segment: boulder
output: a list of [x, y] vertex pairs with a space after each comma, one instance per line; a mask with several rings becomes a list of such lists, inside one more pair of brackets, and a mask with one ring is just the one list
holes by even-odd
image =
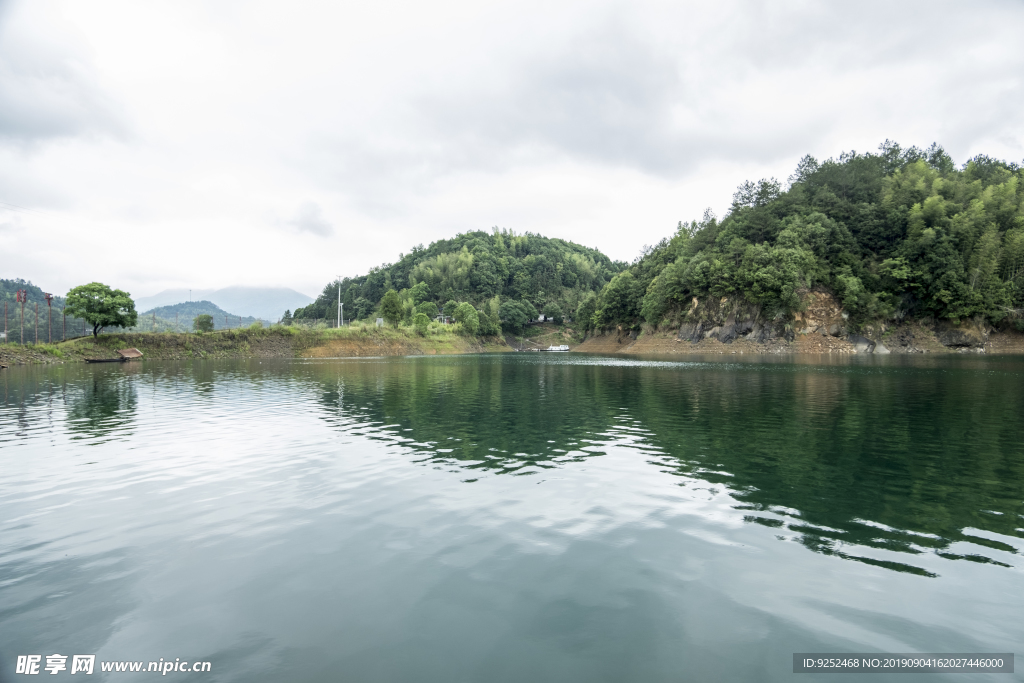
[[852, 334], [848, 336], [848, 341], [855, 346], [854, 347], [857, 353], [871, 353], [874, 351], [876, 344], [871, 340], [858, 334]]
[[980, 348], [984, 346], [984, 340], [974, 330], [959, 328], [946, 328], [937, 331], [936, 335], [939, 342], [945, 346], [952, 348]]

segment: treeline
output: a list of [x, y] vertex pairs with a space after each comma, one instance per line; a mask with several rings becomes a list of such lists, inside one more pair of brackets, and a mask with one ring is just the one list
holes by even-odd
[[[559, 239], [495, 229], [491, 233], [476, 231], [432, 243], [429, 247], [417, 246], [408, 255], [400, 255], [398, 262], [373, 268], [368, 274], [329, 283], [314, 303], [286, 314], [285, 319], [336, 319], [339, 289], [346, 319], [365, 319], [381, 315], [381, 303], [389, 289], [397, 294], [401, 311], [396, 314], [391, 306], [388, 317], [398, 315], [401, 320], [412, 323], [417, 313], [443, 312], [455, 316], [459, 303], [468, 303], [476, 313], [479, 334], [496, 333], [498, 321], [513, 321], [509, 327], [516, 328], [521, 316], [538, 315], [538, 311], [550, 311], [553, 318], [576, 310], [582, 301], [600, 291], [626, 264], [612, 261], [601, 252]], [[465, 308], [459, 318], [474, 316]]]
[[618, 326], [673, 326], [685, 318], [695, 299], [730, 296], [758, 306], [767, 316], [789, 315], [800, 308], [800, 293], [814, 288], [834, 293], [855, 325], [869, 320], [931, 317], [953, 321], [975, 319], [1022, 328], [1020, 315], [1024, 300], [1024, 173], [1018, 165], [978, 155], [958, 169], [941, 146], [905, 149], [887, 140], [876, 153], [847, 153], [820, 163], [810, 155], [802, 159], [785, 188], [775, 178], [739, 186], [728, 214], [719, 221], [709, 209], [701, 220], [680, 224], [675, 234], [655, 246], [606, 285], [598, 296], [582, 301], [576, 317], [583, 328]]

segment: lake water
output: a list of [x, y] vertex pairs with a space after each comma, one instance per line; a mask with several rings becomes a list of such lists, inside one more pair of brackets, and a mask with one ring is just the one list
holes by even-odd
[[[835, 680], [835, 675], [792, 674], [793, 652], [1013, 652], [1024, 640], [1024, 358], [946, 357], [764, 359], [742, 362], [621, 358], [562, 354], [508, 354], [419, 358], [118, 364], [15, 368], [0, 373], [0, 679], [13, 681], [17, 655], [97, 654], [95, 680], [152, 680], [155, 674], [101, 673], [102, 661], [209, 661], [210, 673], [170, 672], [168, 681], [526, 682]], [[971, 675], [970, 680], [1022, 680], [1021, 665], [1013, 675]], [[869, 681], [911, 679], [874, 674]]]

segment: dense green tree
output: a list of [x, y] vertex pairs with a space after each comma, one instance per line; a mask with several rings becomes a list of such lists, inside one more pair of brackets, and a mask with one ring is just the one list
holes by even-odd
[[546, 319], [550, 319], [556, 324], [561, 325], [564, 320], [563, 312], [561, 306], [555, 302], [551, 302], [545, 305], [542, 312]]
[[84, 319], [93, 326], [94, 338], [104, 327], [133, 327], [137, 322], [138, 315], [134, 303], [128, 292], [112, 288], [98, 282], [76, 287], [69, 292], [66, 298], [66, 311], [68, 315]]
[[428, 317], [428, 319], [434, 319], [438, 314], [438, 308], [432, 301], [425, 301], [416, 306], [416, 313], [422, 313]]
[[403, 318], [404, 310], [401, 299], [395, 290], [391, 289], [386, 292], [382, 298], [380, 308], [381, 317], [390, 325], [397, 327]]
[[521, 335], [524, 331], [527, 324], [532, 321], [537, 319], [538, 315], [535, 307], [527, 301], [521, 301], [509, 300], [501, 304], [500, 314], [502, 327], [511, 332]]
[[482, 336], [491, 336], [500, 334], [500, 325], [497, 318], [492, 316], [484, 310], [478, 310], [479, 325], [478, 334]]
[[426, 334], [430, 321], [427, 315], [421, 312], [417, 312], [413, 319], [413, 325], [417, 333], [422, 336]]
[[193, 329], [197, 332], [212, 332], [214, 329], [214, 320], [211, 314], [200, 314], [193, 319]]
[[478, 331], [480, 326], [479, 314], [473, 306], [467, 302], [463, 302], [457, 307], [453, 316], [456, 322], [461, 324], [464, 332], [471, 335], [475, 335]]
[[585, 333], [595, 328], [595, 316], [597, 308], [597, 297], [592, 294], [582, 300], [576, 309], [574, 322], [576, 326]]

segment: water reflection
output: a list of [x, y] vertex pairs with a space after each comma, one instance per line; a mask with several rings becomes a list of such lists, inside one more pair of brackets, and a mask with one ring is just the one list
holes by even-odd
[[781, 541], [800, 543], [809, 550], [903, 572], [935, 576], [914, 557], [926, 554], [1005, 567], [1018, 565], [1024, 495], [1024, 448], [1019, 437], [1024, 407], [1021, 366], [1013, 361], [977, 366], [977, 361], [873, 364], [831, 359], [831, 364], [769, 363], [712, 363], [630, 359], [517, 356], [509, 358], [417, 359], [305, 365], [304, 376], [314, 381], [322, 416], [336, 428], [396, 442], [423, 455], [425, 465], [464, 470], [470, 483], [483, 474], [536, 474], [601, 456], [610, 447], [628, 447], [647, 463], [682, 479], [680, 483], [703, 482], [730, 492], [743, 521], [763, 527]]
[[134, 372], [98, 373], [82, 382], [62, 386], [62, 400], [67, 404], [66, 419], [67, 429], [79, 438], [96, 439], [112, 436], [127, 436], [137, 408], [138, 401], [136, 384], [133, 378]]

